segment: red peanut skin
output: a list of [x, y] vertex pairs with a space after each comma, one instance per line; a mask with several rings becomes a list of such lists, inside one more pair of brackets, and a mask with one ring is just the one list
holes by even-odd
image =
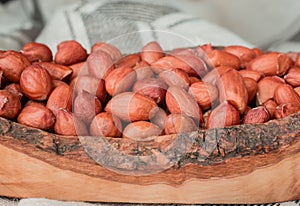
[[70, 40], [68, 41], [64, 41], [57, 45], [57, 51], [55, 55], [55, 62], [59, 64], [66, 65], [70, 65], [84, 61], [85, 61], [88, 55], [86, 49], [82, 47], [82, 45], [78, 42], [74, 40]]
[[219, 94], [219, 101], [222, 102], [227, 101], [237, 108], [237, 109], [242, 115], [244, 113], [247, 107], [248, 99], [248, 92], [243, 80], [243, 79], [237, 70], [232, 69], [222, 74], [222, 75], [219, 80], [217, 86], [218, 86]]
[[32, 100], [36, 100], [41, 101], [46, 100], [50, 94], [53, 88], [52, 79], [48, 72], [40, 66], [38, 65], [29, 65], [22, 73], [20, 79], [20, 85], [24, 94], [29, 98]]
[[243, 46], [233, 45], [232, 46], [228, 46], [224, 48], [224, 52], [225, 51], [232, 54], [236, 56], [240, 59], [241, 63], [241, 68], [245, 68], [250, 61], [256, 57], [256, 56], [255, 52], [251, 49]]
[[209, 114], [206, 127], [207, 129], [214, 128], [222, 128], [227, 126], [236, 125], [240, 123], [240, 119], [239, 112], [236, 108], [226, 101], [217, 106], [210, 114]]
[[112, 137], [121, 137], [122, 126], [121, 122], [118, 118], [114, 116], [110, 113], [106, 112], [101, 112], [95, 116], [90, 125], [90, 132], [92, 136]]
[[108, 75], [114, 68], [113, 62], [111, 58], [107, 53], [100, 50], [98, 50], [89, 55], [89, 56], [86, 61], [87, 63], [87, 67], [89, 74], [90, 75], [95, 77], [99, 79], [105, 79]]
[[295, 106], [300, 107], [300, 97], [290, 85], [286, 84], [283, 84], [278, 86], [274, 93], [274, 98], [277, 104], [279, 105], [289, 103], [293, 104]]
[[203, 116], [202, 111], [197, 102], [195, 98], [182, 88], [177, 86], [172, 86], [168, 88], [166, 95], [166, 103], [169, 111], [173, 114], [183, 114], [194, 119], [198, 124], [203, 121]]
[[241, 63], [240, 59], [236, 56], [232, 54], [225, 51], [219, 50], [213, 50], [212, 52], [208, 53], [208, 60], [207, 60], [209, 64], [211, 63], [213, 67], [224, 66], [228, 66], [234, 69], [239, 70], [241, 66]]
[[21, 52], [23, 55], [27, 57], [30, 62], [51, 62], [53, 57], [52, 54], [52, 52], [48, 46], [44, 44], [35, 42], [30, 42], [26, 44], [25, 44], [22, 49]]
[[149, 64], [151, 64], [156, 61], [163, 57], [164, 55], [164, 53], [162, 49], [158, 43], [154, 41], [152, 42], [150, 42], [143, 47], [142, 50], [141, 55], [141, 59]]
[[145, 120], [149, 120], [152, 112], [157, 109], [158, 109], [157, 105], [154, 100], [146, 96], [142, 95], [138, 93], [130, 92], [126, 92], [115, 95], [109, 102], [108, 102], [105, 108], [105, 111], [109, 112], [116, 116], [122, 120], [128, 122], [140, 121]]
[[21, 103], [19, 97], [6, 90], [0, 90], [0, 116], [9, 119], [15, 119], [21, 110]]
[[91, 49], [91, 53], [96, 52], [94, 51], [100, 50], [107, 53], [111, 58], [113, 62], [115, 62], [119, 60], [122, 56], [122, 55], [119, 49], [116, 47], [114, 45], [103, 42], [98, 42], [94, 44]]
[[263, 106], [258, 106], [260, 107], [253, 108], [251, 109], [245, 114], [243, 123], [245, 124], [249, 124], [264, 123], [270, 120], [270, 115], [267, 109]]
[[259, 56], [254, 59], [248, 64], [246, 69], [248, 70], [252, 70], [260, 72], [267, 76], [271, 76], [276, 75], [281, 76], [285, 74], [288, 70], [292, 64], [292, 60], [286, 55], [281, 53], [275, 52], [271, 52], [269, 53], [263, 54]]
[[20, 80], [21, 75], [25, 68], [30, 65], [30, 61], [22, 54], [18, 52], [9, 50], [0, 54], [0, 70], [2, 70], [5, 77], [11, 81], [11, 82], [18, 83]]
[[110, 96], [114, 96], [117, 94], [128, 91], [132, 86], [136, 80], [136, 72], [130, 67], [122, 67], [112, 71], [105, 79], [105, 87], [107, 92]]
[[193, 120], [185, 115], [181, 114], [171, 114], [167, 116], [167, 117], [164, 130], [166, 135], [171, 134], [189, 133], [190, 132], [197, 131], [198, 129], [198, 127]]
[[53, 90], [49, 97], [47, 101], [46, 107], [48, 108], [56, 115], [59, 109], [64, 109], [68, 111], [72, 111], [72, 105], [73, 93], [73, 89], [68, 85], [60, 85]]

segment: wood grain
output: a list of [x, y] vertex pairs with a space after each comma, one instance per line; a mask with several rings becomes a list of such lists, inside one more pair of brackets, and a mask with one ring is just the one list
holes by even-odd
[[[95, 201], [106, 202], [132, 202], [155, 203], [259, 203], [285, 201], [299, 198], [300, 180], [300, 153], [293, 154], [270, 166], [258, 168], [248, 174], [225, 178], [191, 179], [178, 186], [174, 186], [162, 183], [152, 183], [148, 185], [131, 184], [108, 180], [78, 173], [72, 170], [62, 169], [4, 146], [0, 146], [0, 150], [3, 155], [0, 161], [2, 166], [0, 176], [0, 194], [15, 197], [43, 197], [62, 200]], [[248, 164], [265, 158], [264, 155], [260, 155], [248, 159]], [[237, 166], [241, 166], [239, 160], [233, 160], [226, 163], [227, 166], [236, 165], [234, 169], [238, 169]], [[59, 163], [64, 164], [73, 164], [71, 160], [66, 159], [63, 161], [59, 158]], [[216, 171], [219, 169], [217, 165], [211, 172]], [[295, 147], [300, 147], [299, 141]], [[200, 173], [202, 168], [197, 168]], [[247, 167], [245, 160], [243, 164]], [[193, 169], [193, 166], [186, 170]]]
[[[262, 203], [292, 200], [300, 198], [300, 135], [299, 113], [281, 120], [271, 121], [265, 124], [235, 126], [221, 129], [203, 130], [188, 134], [155, 137], [152, 141], [144, 142], [136, 142], [120, 139], [93, 137], [69, 137], [56, 135], [39, 130], [23, 126], [5, 119], [0, 119], [0, 195], [14, 197], [42, 197], [65, 200], [113, 202], [172, 203]], [[162, 166], [162, 170], [156, 171], [158, 166]], [[113, 171], [106, 166], [116, 167]], [[114, 156], [118, 151], [121, 156]]]

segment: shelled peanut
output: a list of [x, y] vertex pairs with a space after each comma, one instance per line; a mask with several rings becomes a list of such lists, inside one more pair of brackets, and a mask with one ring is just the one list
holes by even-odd
[[219, 48], [214, 48], [209, 44], [203, 45], [193, 48], [179, 48], [165, 53], [157, 42], [150, 42], [143, 47], [140, 53], [124, 55], [114, 46], [100, 41], [93, 46], [90, 53], [77, 42], [73, 40], [61, 42], [57, 47], [57, 51], [54, 56], [47, 45], [33, 42], [26, 44], [20, 52], [14, 51], [0, 51], [0, 116], [28, 126], [63, 135], [86, 135], [120, 137], [143, 140], [159, 135], [192, 132], [200, 128], [205, 129], [242, 124], [264, 123], [272, 119], [285, 117], [300, 110], [300, 53], [263, 52], [256, 48], [250, 48], [235, 45]]

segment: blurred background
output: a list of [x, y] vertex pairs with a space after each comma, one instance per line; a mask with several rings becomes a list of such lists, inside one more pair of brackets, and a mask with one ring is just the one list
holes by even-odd
[[[38, 41], [48, 44], [54, 51], [59, 42], [69, 39], [76, 39], [88, 48], [97, 41], [109, 41], [121, 35], [137, 31], [156, 30], [171, 32], [185, 37], [195, 44], [211, 43], [215, 45], [240, 44], [259, 47], [266, 50], [272, 50], [291, 51], [300, 50], [300, 0], [294, 0], [179, 0], [141, 1], [125, 0], [101, 1], [83, 0], [0, 0], [0, 49], [19, 49], [28, 41]], [[138, 37], [132, 34], [130, 43], [134, 46]], [[182, 46], [176, 44], [176, 39], [174, 46]]]

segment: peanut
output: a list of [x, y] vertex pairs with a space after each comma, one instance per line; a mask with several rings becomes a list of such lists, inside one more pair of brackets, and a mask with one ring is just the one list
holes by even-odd
[[21, 52], [11, 51], [0, 51], [0, 116], [17, 121], [25, 125], [35, 127], [62, 135], [88, 135], [119, 138], [130, 138], [136, 141], [147, 141], [159, 135], [185, 133], [196, 131], [200, 128], [204, 129], [217, 128], [241, 124], [259, 124], [264, 123], [274, 118], [282, 118], [290, 115], [300, 110], [300, 52], [279, 53], [274, 51], [264, 52], [257, 48], [249, 48], [237, 45], [228, 46], [223, 48], [215, 48], [208, 44], [198, 46], [194, 48], [177, 48], [166, 54], [157, 42], [150, 42], [144, 46], [140, 52], [123, 55], [116, 46], [103, 42], [98, 42], [92, 46], [90, 55], [79, 42], [71, 40], [59, 43], [53, 62], [52, 52], [47, 45], [33, 42], [24, 45]]

